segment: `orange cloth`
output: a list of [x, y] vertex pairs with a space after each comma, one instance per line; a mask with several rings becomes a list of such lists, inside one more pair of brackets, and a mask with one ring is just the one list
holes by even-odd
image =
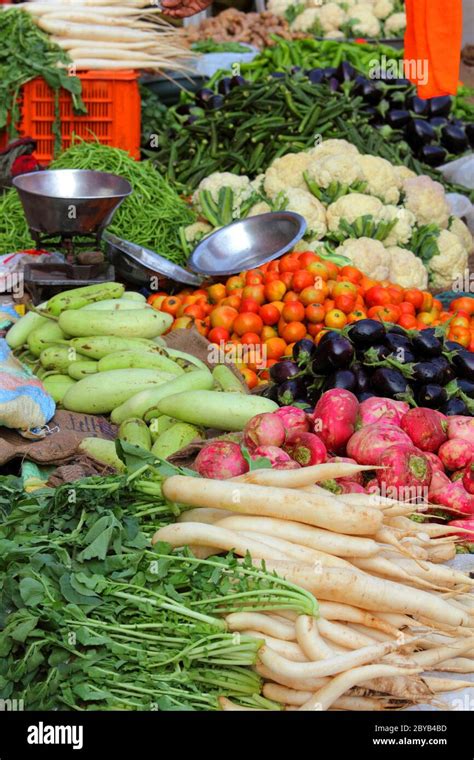
[[418, 88], [418, 95], [423, 98], [428, 98], [457, 93], [462, 35], [462, 0], [405, 0], [407, 19], [407, 26], [405, 36], [405, 62], [417, 62], [416, 72], [413, 64], [406, 63], [406, 75]]

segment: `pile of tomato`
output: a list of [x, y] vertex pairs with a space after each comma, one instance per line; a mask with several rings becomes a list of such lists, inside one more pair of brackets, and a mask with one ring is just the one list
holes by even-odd
[[291, 355], [293, 344], [306, 336], [318, 342], [325, 329], [343, 328], [348, 324], [367, 318], [398, 324], [407, 329], [422, 329], [447, 323], [447, 337], [474, 352], [474, 298], [462, 297], [452, 302], [449, 311], [444, 310], [442, 303], [429, 292], [416, 289], [407, 289], [387, 281], [375, 281], [351, 265], [339, 267], [333, 262], [322, 259], [313, 252], [291, 252], [261, 267], [229, 277], [225, 283], [219, 282], [196, 290], [186, 289], [174, 296], [163, 292], [152, 294], [148, 300], [155, 308], [171, 314], [175, 318], [171, 329], [196, 327], [208, 340], [229, 350], [235, 345], [264, 346], [265, 366], [248, 364], [239, 366], [250, 387], [267, 380], [269, 367], [284, 356]]

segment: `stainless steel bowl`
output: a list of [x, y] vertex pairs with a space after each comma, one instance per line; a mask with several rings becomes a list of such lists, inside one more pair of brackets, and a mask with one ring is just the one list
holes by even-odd
[[14, 178], [12, 182], [19, 194], [29, 228], [35, 233], [53, 235], [97, 234], [109, 224], [114, 213], [120, 204], [132, 191], [130, 183], [125, 179], [114, 174], [88, 170], [75, 170], [63, 169], [28, 173]]
[[194, 250], [188, 262], [190, 268], [199, 273], [211, 276], [223, 276], [254, 268], [288, 252], [304, 235], [306, 228], [306, 221], [301, 215], [292, 212], [282, 211], [262, 214], [234, 222], [218, 230], [201, 241]]

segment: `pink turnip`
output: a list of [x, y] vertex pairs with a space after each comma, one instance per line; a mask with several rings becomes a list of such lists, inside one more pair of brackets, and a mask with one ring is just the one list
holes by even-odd
[[401, 421], [401, 427], [408, 435], [415, 446], [423, 451], [436, 452], [439, 448], [448, 438], [447, 431], [447, 418], [439, 412], [433, 409], [425, 408], [412, 408], [403, 417]]
[[456, 471], [451, 473], [450, 479], [453, 483], [457, 481], [462, 480], [465, 471], [462, 469]]
[[441, 445], [438, 452], [438, 455], [445, 468], [452, 471], [465, 468], [470, 463], [474, 455], [474, 445], [467, 441], [461, 438], [452, 438]]
[[431, 452], [424, 451], [425, 456], [429, 461], [431, 465], [433, 473], [437, 471], [444, 473], [444, 467], [441, 461], [437, 455]]
[[358, 418], [358, 427], [362, 427], [371, 424], [384, 420], [399, 426], [403, 416], [407, 413], [410, 408], [408, 404], [404, 402], [386, 398], [371, 397], [360, 403]]
[[359, 464], [370, 465], [378, 465], [380, 458], [383, 453], [389, 446], [397, 444], [404, 444], [412, 447], [412, 443], [407, 434], [397, 427], [383, 423], [374, 423], [358, 430], [349, 440], [347, 444], [347, 454], [356, 460]]
[[384, 468], [377, 471], [377, 477], [382, 495], [402, 501], [415, 501], [421, 499], [427, 500], [428, 490], [432, 475], [432, 469], [429, 461], [420, 450], [411, 445], [393, 445], [386, 449], [379, 458], [379, 465]]
[[303, 467], [322, 463], [326, 461], [327, 457], [327, 450], [322, 440], [316, 435], [312, 433], [296, 431], [291, 433], [287, 438], [283, 449], [297, 462]]
[[448, 439], [459, 438], [466, 440], [474, 445], [474, 418], [466, 416], [448, 416]]
[[343, 389], [335, 388], [324, 393], [317, 403], [313, 415], [313, 430], [322, 440], [329, 451], [335, 454], [344, 454], [346, 445], [355, 430], [359, 405], [357, 398], [352, 392]]
[[451, 484], [450, 480], [445, 473], [444, 470], [433, 470], [430, 484], [429, 489], [429, 499], [432, 500], [435, 494], [441, 491]]
[[[348, 476], [336, 479], [339, 484], [347, 482], [363, 484], [363, 473], [356, 473], [349, 477]], [[357, 464], [355, 460], [349, 457], [336, 456], [328, 458], [327, 463], [336, 462], [340, 462], [344, 463]]]
[[301, 408], [293, 406], [283, 406], [271, 414], [278, 416], [282, 422], [285, 430], [289, 433], [298, 431], [303, 432], [308, 432], [310, 428], [310, 425], [308, 416]]
[[[452, 482], [447, 479], [447, 484], [433, 492], [430, 489], [430, 501], [450, 511], [458, 512], [471, 515], [474, 515], [474, 496], [470, 495], [464, 488], [461, 481]], [[435, 475], [441, 475], [441, 473], [435, 473]]]
[[259, 446], [273, 446], [280, 447], [283, 443], [285, 439], [285, 427], [283, 422], [277, 414], [273, 413], [262, 413], [255, 416], [248, 421], [244, 428], [243, 435], [244, 444], [251, 450]]
[[194, 465], [196, 470], [202, 477], [214, 479], [226, 479], [246, 473], [249, 469], [249, 466], [243, 455], [239, 445], [233, 442], [220, 440], [206, 444], [201, 450], [197, 456]]
[[377, 477], [374, 477], [367, 482], [366, 485], [365, 489], [367, 493], [372, 494], [380, 495], [380, 489]]
[[[340, 489], [339, 493], [367, 493], [363, 486], [359, 483], [354, 481], [350, 481], [345, 479], [338, 479], [340, 480], [336, 481]], [[342, 483], [341, 480], [345, 480]]]
[[272, 465], [272, 468], [279, 469], [284, 465], [286, 470], [288, 464], [299, 466], [291, 458], [283, 449], [275, 446], [260, 446], [252, 451], [251, 458], [255, 460], [261, 457], [269, 459]]
[[463, 480], [462, 478], [463, 485], [465, 489], [469, 494], [474, 495], [474, 462], [471, 461], [466, 468], [463, 474]]
[[449, 527], [459, 529], [457, 533], [451, 535], [457, 535], [462, 538], [466, 541], [470, 543], [474, 542], [474, 518], [469, 518], [465, 519], [459, 519], [453, 520], [449, 522]]

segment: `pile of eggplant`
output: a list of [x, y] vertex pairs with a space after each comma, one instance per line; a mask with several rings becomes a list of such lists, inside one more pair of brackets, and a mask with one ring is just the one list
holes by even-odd
[[314, 69], [310, 72], [306, 72], [312, 81], [327, 82], [333, 91], [339, 91], [343, 86], [350, 87], [353, 96], [361, 96], [365, 104], [363, 111], [369, 115], [371, 124], [381, 129], [387, 139], [398, 137], [406, 142], [415, 156], [421, 161], [430, 166], [435, 167], [474, 148], [474, 123], [465, 124], [452, 115], [453, 100], [449, 95], [426, 100], [416, 96], [416, 88], [406, 78], [393, 78], [369, 79], [361, 75], [349, 62], [342, 62], [338, 68]]
[[442, 328], [427, 328], [421, 331], [407, 330], [397, 325], [387, 325], [375, 320], [363, 319], [339, 331], [329, 329], [316, 346], [311, 339], [302, 339], [294, 345], [292, 359], [283, 359], [270, 367], [271, 384], [264, 393], [281, 405], [297, 404], [305, 408], [313, 407], [321, 394], [332, 388], [343, 388], [354, 393], [360, 401], [375, 396], [403, 400], [411, 405], [437, 409], [446, 415], [474, 415], [474, 354], [456, 342], [445, 340]]

